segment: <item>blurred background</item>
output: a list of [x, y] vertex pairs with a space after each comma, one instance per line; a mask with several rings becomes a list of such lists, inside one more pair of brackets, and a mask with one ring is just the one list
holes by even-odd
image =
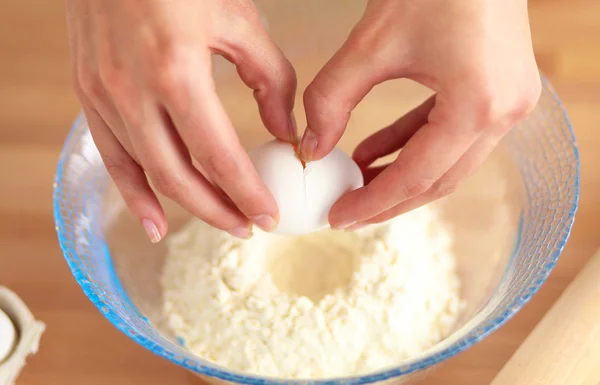
[[[43, 0], [1, 0], [0, 5], [0, 283], [17, 292], [47, 326], [38, 354], [30, 358], [17, 384], [87, 384], [192, 384], [191, 377], [182, 370], [139, 347], [109, 324], [85, 297], [70, 273], [59, 249], [52, 218], [52, 184], [56, 163], [64, 138], [79, 109], [79, 104], [71, 88], [69, 59], [62, 2]], [[427, 385], [487, 385], [600, 244], [600, 58], [600, 0], [529, 0], [529, 6], [534, 44], [539, 67], [549, 79], [564, 102], [576, 134], [581, 154], [582, 171], [580, 207], [571, 238], [551, 277], [529, 304], [510, 322], [483, 342], [447, 362], [426, 380]]]

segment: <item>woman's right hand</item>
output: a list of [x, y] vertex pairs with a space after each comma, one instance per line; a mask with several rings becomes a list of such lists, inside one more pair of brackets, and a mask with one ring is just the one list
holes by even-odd
[[[267, 34], [252, 0], [67, 0], [67, 19], [75, 87], [90, 127], [91, 133], [108, 171], [133, 214], [138, 217], [152, 241], [157, 242], [166, 234], [167, 226], [164, 212], [148, 181], [147, 176], [157, 190], [209, 224], [242, 238], [251, 237], [253, 223], [268, 231], [276, 227], [278, 216], [277, 203], [259, 177], [242, 146], [216, 94], [211, 72], [211, 54], [220, 54], [235, 64], [242, 80], [253, 90], [265, 127], [277, 138], [288, 142], [297, 139], [293, 113], [296, 77], [292, 66]], [[202, 173], [192, 163], [193, 158], [200, 166]]]
[[[301, 154], [305, 161], [322, 159], [332, 150], [344, 133], [352, 111], [375, 86], [389, 80], [404, 78], [418, 82], [434, 91], [435, 95], [407, 114], [363, 141], [355, 150], [353, 158], [363, 169], [367, 185], [346, 194], [332, 207], [329, 216], [331, 227], [356, 229], [371, 224], [383, 222], [452, 193], [466, 178], [476, 171], [506, 134], [535, 108], [541, 92], [541, 83], [532, 46], [526, 0], [369, 0], [364, 15], [341, 48], [317, 75], [304, 94], [304, 105], [308, 124], [300, 148]], [[400, 150], [396, 159], [387, 166], [370, 167], [375, 161]]]

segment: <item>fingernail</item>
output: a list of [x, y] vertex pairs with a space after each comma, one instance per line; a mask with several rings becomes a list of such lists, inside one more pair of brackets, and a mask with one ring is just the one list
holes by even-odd
[[345, 231], [347, 231], [351, 232], [359, 230], [367, 226], [369, 224], [367, 223], [357, 223], [353, 225], [352, 225], [345, 229]]
[[314, 132], [308, 126], [304, 133], [300, 146], [300, 151], [302, 158], [306, 161], [311, 161], [313, 157], [317, 147], [318, 143], [318, 139]]
[[154, 222], [148, 219], [142, 219], [142, 224], [147, 234], [147, 235], [152, 243], [158, 243], [161, 239], [161, 235], [157, 227], [154, 223]]
[[335, 225], [333, 225], [330, 227], [334, 230], [342, 230], [350, 227], [357, 223], [355, 222], [345, 222]]
[[293, 111], [291, 111], [290, 113], [289, 120], [290, 118], [289, 125], [289, 131], [290, 139], [291, 143], [296, 143], [298, 137], [297, 132], [297, 124], [295, 116]]
[[250, 228], [246, 227], [238, 227], [228, 231], [226, 231], [230, 234], [238, 238], [244, 239], [248, 239], [252, 237], [253, 235], [252, 231]]
[[251, 220], [263, 230], [269, 232], [274, 230], [277, 226], [277, 222], [274, 218], [269, 215], [263, 214], [265, 215], [260, 215], [252, 217]]

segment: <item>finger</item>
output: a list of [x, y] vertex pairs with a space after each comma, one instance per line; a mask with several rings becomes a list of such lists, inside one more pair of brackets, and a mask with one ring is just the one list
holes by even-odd
[[451, 169], [445, 174], [424, 193], [400, 203], [394, 207], [365, 221], [361, 222], [354, 226], [354, 230], [368, 224], [381, 223], [430, 203], [453, 193], [460, 184], [463, 181], [475, 172], [488, 157], [497, 145], [502, 136], [490, 132], [490, 134], [482, 135]]
[[389, 167], [389, 163], [388, 165], [367, 168], [362, 171], [363, 175], [364, 183], [366, 185], [370, 183], [373, 180], [384, 170], [388, 167]]
[[124, 124], [116, 109], [111, 101], [108, 99], [103, 103], [95, 104], [97, 112], [109, 128], [112, 133], [124, 149], [135, 162], [139, 164], [139, 160], [133, 149], [130, 139]]
[[214, 227], [227, 231], [236, 237], [247, 238], [252, 236], [250, 223], [238, 210], [227, 203], [217, 192], [210, 182], [193, 166], [187, 150], [171, 125], [166, 113], [161, 113], [159, 107], [153, 106], [149, 103], [142, 103], [143, 115], [144, 119], [136, 124], [124, 116], [134, 150], [138, 156], [143, 167], [153, 184], [160, 193], [175, 201], [192, 214]]
[[164, 212], [156, 196], [150, 187], [142, 168], [132, 159], [97, 112], [91, 108], [83, 107], [93, 139], [101, 155], [106, 168], [128, 207], [134, 215], [139, 219], [151, 241], [155, 243], [160, 241], [167, 232], [167, 225]]
[[[296, 75], [293, 67], [266, 31], [262, 23], [258, 12], [253, 2], [248, 2], [249, 14], [247, 9], [245, 22], [238, 24], [238, 28], [221, 35], [211, 44], [211, 48], [225, 57], [235, 65], [242, 81], [250, 88], [254, 90], [254, 96], [257, 102], [262, 120], [268, 130], [278, 139], [291, 142], [297, 141], [297, 132], [296, 123], [293, 113], [297, 83]], [[227, 39], [224, 43], [223, 39]]]
[[75, 66], [75, 88], [82, 105], [93, 106], [93, 113], [99, 115], [99, 117], [117, 139], [120, 144], [134, 160], [138, 161], [132, 147], [123, 122], [118, 113], [111, 98], [106, 90], [101, 79], [86, 61], [79, 61]]
[[187, 71], [176, 75], [179, 79], [171, 79], [168, 83], [172, 84], [171, 88], [162, 93], [166, 107], [180, 136], [192, 155], [200, 164], [210, 180], [222, 189], [241, 211], [246, 216], [264, 230], [271, 231], [276, 228], [279, 216], [276, 202], [268, 189], [259, 177], [245, 150], [241, 144], [215, 92], [210, 72], [196, 71], [197, 68], [207, 68], [209, 60], [191, 66], [194, 71]]
[[307, 126], [302, 138], [300, 149], [301, 155], [305, 161], [319, 160], [325, 156], [333, 149], [345, 130], [352, 111], [374, 86], [388, 80], [399, 76], [400, 72], [393, 74], [385, 66], [380, 64], [376, 55], [372, 55], [361, 47], [359, 30], [355, 30], [340, 49], [322, 69], [307, 88], [304, 94], [304, 104], [307, 121]]
[[433, 95], [423, 103], [399, 119], [391, 125], [381, 130], [370, 136], [358, 145], [353, 154], [353, 158], [360, 167], [367, 167], [379, 158], [389, 155], [402, 148], [418, 129], [422, 127], [427, 121], [428, 115], [435, 103], [435, 98]]
[[[363, 221], [375, 216], [411, 198], [424, 193], [452, 167], [478, 138], [483, 130], [477, 125], [481, 122], [476, 113], [466, 113], [454, 114], [438, 106], [439, 100], [436, 100], [436, 106], [432, 109], [428, 122], [412, 136], [391, 166], [382, 171], [371, 183], [360, 189], [352, 191], [344, 196], [332, 207], [329, 217], [332, 227], [342, 228], [359, 221]], [[451, 110], [455, 103], [447, 103]]]

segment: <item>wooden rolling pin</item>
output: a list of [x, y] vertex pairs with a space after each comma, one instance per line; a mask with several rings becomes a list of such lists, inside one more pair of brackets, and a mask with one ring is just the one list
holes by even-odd
[[509, 360], [490, 385], [598, 385], [600, 381], [600, 251], [599, 249], [563, 293], [550, 310]]

